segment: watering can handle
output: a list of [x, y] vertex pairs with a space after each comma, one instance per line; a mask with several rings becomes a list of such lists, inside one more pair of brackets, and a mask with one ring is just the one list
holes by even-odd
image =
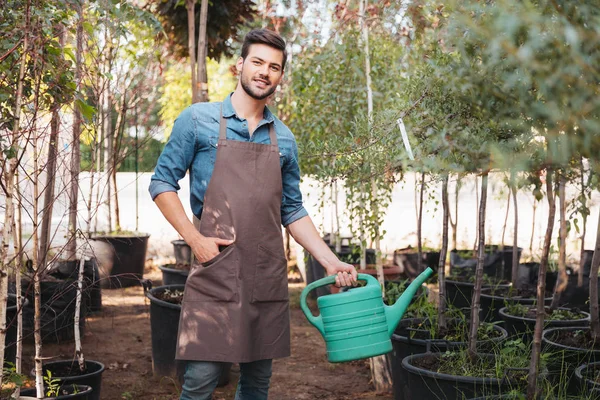
[[[309, 292], [319, 287], [326, 286], [326, 285], [335, 284], [336, 275], [331, 275], [313, 282], [306, 286], [301, 293], [300, 304], [302, 310], [310, 323], [316, 327], [323, 336], [325, 334], [321, 315], [314, 317], [307, 304], [306, 300]], [[373, 276], [366, 274], [358, 274], [358, 280], [363, 280], [367, 282], [367, 285], [371, 285], [375, 284], [379, 286], [379, 282]]]

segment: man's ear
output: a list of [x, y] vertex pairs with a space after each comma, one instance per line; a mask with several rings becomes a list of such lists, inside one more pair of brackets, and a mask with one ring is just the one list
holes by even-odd
[[243, 65], [244, 59], [241, 57], [239, 57], [236, 63], [236, 68], [238, 73], [241, 73]]

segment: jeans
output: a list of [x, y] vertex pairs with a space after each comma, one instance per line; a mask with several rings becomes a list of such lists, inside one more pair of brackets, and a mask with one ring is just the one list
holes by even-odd
[[[184, 382], [181, 395], [179, 400], [210, 400], [219, 380], [221, 374], [226, 363], [220, 362], [187, 361], [184, 376]], [[235, 396], [235, 400], [267, 400], [270, 380], [272, 369], [272, 360], [260, 360], [247, 363], [240, 363], [240, 376]]]

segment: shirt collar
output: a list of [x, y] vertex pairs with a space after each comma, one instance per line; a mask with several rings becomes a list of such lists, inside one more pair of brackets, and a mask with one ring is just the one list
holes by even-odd
[[[235, 111], [231, 102], [231, 98], [232, 92], [224, 99], [223, 104], [223, 117], [228, 118], [233, 116], [237, 116]], [[272, 123], [274, 120], [274, 116], [266, 105], [263, 114], [263, 119], [268, 123]]]

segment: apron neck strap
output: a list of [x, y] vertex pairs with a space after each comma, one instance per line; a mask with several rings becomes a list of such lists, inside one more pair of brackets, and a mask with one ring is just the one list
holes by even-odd
[[[223, 106], [221, 105], [220, 114], [219, 140], [227, 140], [226, 135], [227, 127], [227, 123], [222, 111], [223, 111]], [[274, 121], [269, 124], [269, 131], [270, 141], [271, 145], [277, 146], [278, 144], [275, 128], [274, 127], [275, 123]]]

